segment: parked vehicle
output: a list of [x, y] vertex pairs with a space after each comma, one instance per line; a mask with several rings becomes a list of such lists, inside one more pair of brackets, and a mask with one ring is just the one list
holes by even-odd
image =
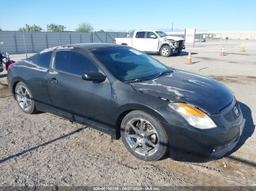
[[159, 160], [165, 155], [169, 147], [174, 147], [188, 151], [213, 157], [220, 157], [232, 150], [239, 140], [245, 123], [239, 104], [232, 93], [222, 84], [214, 80], [201, 76], [167, 67], [151, 57], [130, 47], [110, 44], [79, 44], [53, 48], [43, 51], [27, 59], [15, 63], [11, 68], [8, 74], [9, 87], [22, 111], [31, 114], [37, 111], [50, 112], [68, 119], [108, 133], [117, 139], [121, 136], [124, 144], [133, 155], [143, 160]]
[[3, 60], [3, 56], [1, 52], [0, 53], [0, 73], [4, 71]]
[[4, 64], [7, 72], [8, 71], [11, 64], [12, 64], [16, 61], [11, 60], [9, 54], [7, 52], [3, 53], [0, 52], [0, 72], [3, 72], [4, 70]]
[[185, 47], [184, 42], [184, 38], [175, 36], [169, 36], [165, 33], [161, 31], [149, 30], [137, 30], [130, 33], [129, 34], [127, 38], [115, 38], [115, 43], [121, 45], [126, 45], [134, 48], [141, 51], [151, 53], [159, 53], [163, 56], [168, 57], [172, 55], [179, 55]]

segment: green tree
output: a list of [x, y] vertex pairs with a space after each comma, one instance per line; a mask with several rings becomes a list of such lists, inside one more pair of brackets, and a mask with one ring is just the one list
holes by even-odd
[[47, 31], [50, 32], [63, 32], [64, 31], [66, 27], [63, 25], [49, 24], [51, 25], [47, 25]]
[[102, 29], [99, 30], [95, 32], [106, 32]]
[[1, 27], [0, 30], [1, 31], [2, 31]]
[[34, 24], [35, 25], [30, 25], [26, 24], [25, 27], [20, 28], [19, 31], [30, 32], [41, 32], [42, 30], [43, 29], [39, 26]]
[[93, 28], [90, 24], [86, 23], [81, 23], [76, 30], [76, 32], [89, 32], [93, 31]]

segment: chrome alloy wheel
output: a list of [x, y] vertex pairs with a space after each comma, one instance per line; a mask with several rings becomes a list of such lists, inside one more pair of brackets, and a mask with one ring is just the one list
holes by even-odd
[[16, 99], [19, 105], [23, 111], [27, 112], [31, 111], [31, 110], [33, 106], [33, 102], [31, 98], [32, 98], [30, 91], [25, 86], [20, 84], [16, 89], [15, 93]]
[[164, 46], [161, 50], [161, 54], [164, 56], [170, 55], [169, 54], [169, 49], [165, 47]]
[[159, 136], [154, 126], [148, 121], [144, 119], [140, 118], [132, 118], [127, 124], [125, 128], [125, 137], [126, 141], [131, 149], [136, 153], [142, 156], [150, 156], [156, 153], [159, 147]]

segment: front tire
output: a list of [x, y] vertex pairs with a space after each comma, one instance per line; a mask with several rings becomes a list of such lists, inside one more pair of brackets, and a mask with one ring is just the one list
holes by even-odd
[[170, 46], [168, 45], [163, 45], [160, 50], [160, 52], [161, 56], [168, 57], [172, 54], [172, 50]]
[[19, 106], [23, 112], [30, 114], [36, 113], [36, 109], [32, 94], [30, 90], [25, 83], [19, 81], [15, 87], [15, 98]]
[[178, 56], [182, 54], [182, 50], [179, 49], [177, 53], [174, 54], [174, 56]]
[[121, 126], [121, 132], [122, 140], [125, 146], [131, 154], [140, 159], [146, 161], [151, 161], [160, 160], [166, 154], [168, 146], [168, 137], [165, 130], [159, 121], [152, 116], [144, 112], [140, 111], [132, 111], [126, 115], [122, 121]]

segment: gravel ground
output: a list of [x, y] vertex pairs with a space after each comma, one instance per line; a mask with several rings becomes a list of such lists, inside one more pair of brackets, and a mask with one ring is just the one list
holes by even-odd
[[[184, 154], [174, 150], [163, 160], [155, 162], [143, 162], [133, 157], [123, 146], [121, 140], [111, 140], [110, 136], [89, 128], [68, 121], [47, 113], [29, 115], [22, 113], [8, 91], [4, 77], [0, 82], [0, 186], [44, 186], [48, 185], [69, 186], [186, 186], [256, 186], [256, 155], [255, 151], [256, 143], [256, 134], [254, 130], [256, 117], [255, 95], [256, 91], [256, 42], [246, 41], [242, 42], [246, 47], [246, 53], [239, 53], [240, 41], [212, 41], [200, 44], [196, 48], [192, 48], [193, 65], [185, 65], [186, 53], [182, 56], [166, 58], [154, 56], [166, 65], [212, 77], [224, 83], [235, 93], [237, 98], [242, 102], [243, 111], [247, 120], [246, 128], [241, 142], [237, 151], [228, 156], [218, 160], [208, 161], [189, 154]], [[224, 46], [228, 56], [220, 57], [218, 52]], [[25, 55], [12, 55], [13, 59], [18, 60]]]

